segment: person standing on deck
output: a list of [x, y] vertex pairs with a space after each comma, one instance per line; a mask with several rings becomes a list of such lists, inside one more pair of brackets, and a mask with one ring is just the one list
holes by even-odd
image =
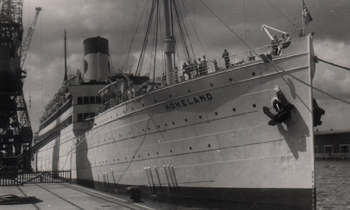
[[203, 67], [202, 63], [201, 58], [198, 58], [198, 74], [199, 76], [202, 75]]
[[223, 55], [222, 54], [222, 59], [223, 57], [225, 61], [225, 65], [227, 69], [229, 68], [230, 64], [229, 54], [225, 48]]
[[279, 51], [278, 47], [279, 41], [276, 35], [275, 34], [274, 38], [271, 43], [272, 45], [273, 52], [271, 53], [274, 55], [278, 55], [278, 51]]
[[218, 71], [219, 69], [216, 59], [215, 61], [215, 58], [213, 62], [214, 64], [215, 71]]
[[192, 78], [195, 78], [198, 74], [198, 64], [196, 60], [197, 59], [194, 59], [193, 64], [193, 74]]
[[205, 55], [204, 54], [203, 59], [202, 64], [203, 62], [202, 66], [203, 70], [202, 74], [207, 74], [208, 72], [208, 71], [207, 67], [208, 69], [207, 64], [208, 60], [207, 60]]

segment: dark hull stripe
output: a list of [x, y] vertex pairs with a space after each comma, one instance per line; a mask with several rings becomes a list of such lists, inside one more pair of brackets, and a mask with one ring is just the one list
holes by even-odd
[[[151, 188], [147, 186], [139, 186], [142, 192], [142, 200], [147, 201], [151, 197], [153, 202], [154, 200], [161, 202], [165, 201], [173, 203], [185, 203], [194, 204], [198, 203], [207, 207], [209, 206], [221, 209], [252, 209], [267, 210], [282, 209], [286, 210], [291, 209], [315, 209], [315, 189], [291, 189], [269, 188], [265, 189], [255, 188], [206, 188], [184, 187], [157, 187]], [[74, 183], [109, 193], [127, 195], [126, 188], [131, 186], [121, 185], [114, 185], [113, 183], [99, 182], [95, 182], [87, 180], [72, 180]]]

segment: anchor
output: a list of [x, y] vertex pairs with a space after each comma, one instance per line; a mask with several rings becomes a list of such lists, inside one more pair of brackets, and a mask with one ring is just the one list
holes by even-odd
[[271, 112], [269, 107], [264, 106], [263, 108], [263, 112], [271, 119], [268, 123], [269, 125], [273, 126], [277, 124], [278, 123], [282, 123], [291, 117], [290, 110], [294, 108], [294, 105], [289, 102], [286, 98], [278, 85], [274, 87], [276, 92], [277, 97], [274, 97], [271, 102], [272, 108], [270, 108], [274, 110], [275, 114]]

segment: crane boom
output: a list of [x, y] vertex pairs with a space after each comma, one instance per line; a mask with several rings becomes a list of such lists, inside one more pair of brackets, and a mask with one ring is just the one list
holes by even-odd
[[33, 35], [37, 20], [38, 17], [41, 10], [41, 7], [36, 7], [36, 12], [34, 17], [28, 29], [25, 37], [23, 41], [22, 42], [20, 54], [21, 60], [20, 59], [20, 64], [21, 70], [23, 66], [26, 58], [26, 55], [28, 51], [30, 44], [32, 36]]
[[285, 32], [280, 30], [264, 24], [262, 26], [262, 30], [265, 31], [272, 41], [274, 39], [273, 37], [267, 29], [268, 28], [275, 31], [279, 32], [283, 34], [289, 34], [291, 33]]

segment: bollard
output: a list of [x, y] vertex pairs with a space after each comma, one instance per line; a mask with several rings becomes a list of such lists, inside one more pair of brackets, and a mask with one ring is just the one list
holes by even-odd
[[139, 187], [135, 187], [133, 186], [131, 187], [127, 187], [126, 191], [129, 193], [130, 193], [130, 198], [132, 201], [133, 202], [142, 202], [141, 197], [141, 189]]

